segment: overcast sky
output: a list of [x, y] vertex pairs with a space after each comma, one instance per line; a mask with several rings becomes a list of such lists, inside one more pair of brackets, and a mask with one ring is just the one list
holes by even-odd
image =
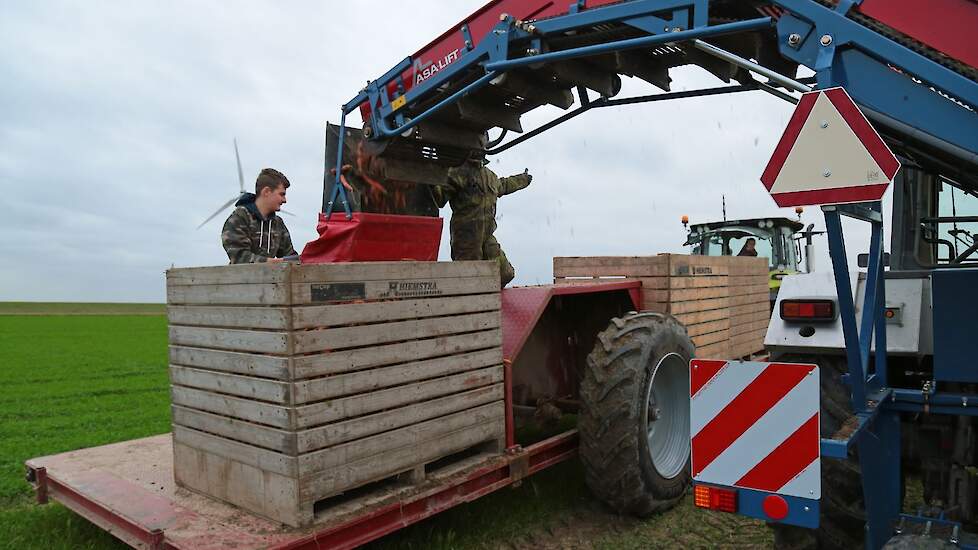
[[[232, 139], [237, 137], [248, 186], [265, 166], [276, 167], [291, 179], [287, 222], [297, 247], [314, 238], [322, 191], [323, 126], [326, 121], [338, 122], [339, 105], [353, 97], [368, 79], [375, 78], [477, 8], [481, 1], [453, 2], [325, 1], [303, 2], [3, 2], [0, 7], [0, 182], [5, 212], [0, 221], [0, 301], [164, 301], [164, 269], [227, 263], [219, 235], [226, 212], [199, 231], [195, 227], [238, 191]], [[722, 195], [726, 195], [728, 217], [795, 216], [791, 210], [778, 210], [758, 179], [790, 115], [792, 105], [759, 92], [606, 109], [588, 113], [496, 158], [491, 167], [502, 176], [528, 169], [536, 176], [530, 188], [500, 200], [497, 236], [517, 270], [517, 284], [550, 282], [553, 256], [683, 252], [683, 213], [696, 223], [720, 218]], [[673, 90], [711, 87], [721, 83], [696, 67], [673, 70]], [[622, 96], [654, 92], [650, 86], [626, 78]], [[804, 221], [823, 225], [821, 213], [810, 207]], [[523, 120], [526, 128], [554, 114], [541, 112]], [[447, 234], [441, 256], [448, 257]]]

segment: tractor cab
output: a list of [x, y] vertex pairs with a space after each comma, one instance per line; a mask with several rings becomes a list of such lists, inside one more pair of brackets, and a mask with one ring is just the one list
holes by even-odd
[[775, 300], [782, 278], [787, 275], [799, 273], [802, 256], [799, 243], [804, 226], [801, 222], [785, 218], [759, 218], [755, 219], [732, 220], [688, 225], [688, 237], [683, 246], [692, 246], [691, 255], [723, 256], [752, 255], [748, 241], [752, 239], [757, 257], [768, 257], [770, 274], [769, 285], [772, 303]]

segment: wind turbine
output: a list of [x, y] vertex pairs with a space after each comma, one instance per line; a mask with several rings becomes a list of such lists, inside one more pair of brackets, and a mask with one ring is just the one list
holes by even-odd
[[[233, 198], [223, 205], [215, 212], [203, 222], [196, 228], [199, 229], [205, 225], [239, 200], [242, 196], [246, 194], [244, 183], [243, 172], [238, 149], [236, 138], [234, 140], [234, 147], [237, 166], [237, 170], [239, 182], [239, 193]], [[281, 213], [293, 216], [295, 215], [282, 209]]]

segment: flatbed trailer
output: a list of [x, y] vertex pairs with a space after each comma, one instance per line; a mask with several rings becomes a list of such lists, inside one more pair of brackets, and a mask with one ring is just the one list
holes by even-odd
[[380, 487], [317, 513], [314, 525], [296, 529], [249, 513], [237, 507], [177, 487], [174, 481], [172, 442], [170, 433], [156, 436], [32, 459], [26, 463], [39, 503], [58, 502], [134, 548], [158, 550], [167, 549], [207, 550], [230, 549], [257, 549], [354, 548], [453, 507], [515, 484], [526, 476], [574, 457], [577, 451], [577, 433], [574, 429], [508, 454], [481, 454], [464, 458], [429, 473], [423, 485], [400, 484]]
[[355, 548], [453, 507], [520, 483], [524, 477], [577, 456], [578, 430], [569, 430], [524, 446], [519, 443], [514, 424], [513, 369], [525, 363], [520, 354], [526, 347], [534, 363], [541, 362], [557, 384], [556, 391], [565, 391], [569, 371], [583, 359], [579, 348], [568, 345], [568, 325], [560, 323], [554, 309], [579, 308], [606, 319], [640, 307], [642, 282], [623, 280], [615, 282], [568, 285], [546, 285], [506, 289], [502, 296], [502, 315], [506, 425], [506, 450], [502, 453], [483, 452], [460, 454], [427, 466], [425, 480], [419, 484], [397, 476], [317, 505], [314, 523], [297, 529], [250, 513], [240, 508], [176, 486], [173, 471], [173, 447], [171, 435], [167, 434], [27, 460], [27, 480], [33, 485], [38, 503], [58, 502], [134, 548], [159, 549]]

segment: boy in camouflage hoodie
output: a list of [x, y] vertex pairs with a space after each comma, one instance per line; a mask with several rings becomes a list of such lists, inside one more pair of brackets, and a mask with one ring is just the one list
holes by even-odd
[[235, 209], [224, 224], [222, 235], [223, 245], [232, 264], [270, 262], [281, 262], [284, 257], [297, 255], [284, 222], [276, 213], [286, 201], [286, 191], [290, 184], [286, 177], [276, 169], [264, 168], [257, 177], [255, 194], [245, 192], [235, 204]]
[[450, 169], [446, 185], [434, 187], [433, 194], [436, 203], [440, 208], [450, 203], [452, 211], [450, 226], [452, 260], [494, 260], [499, 264], [502, 288], [515, 278], [515, 270], [493, 234], [496, 228], [496, 204], [499, 197], [523, 189], [531, 183], [532, 176], [526, 173], [500, 178], [485, 166], [482, 155], [475, 155], [459, 167]]

